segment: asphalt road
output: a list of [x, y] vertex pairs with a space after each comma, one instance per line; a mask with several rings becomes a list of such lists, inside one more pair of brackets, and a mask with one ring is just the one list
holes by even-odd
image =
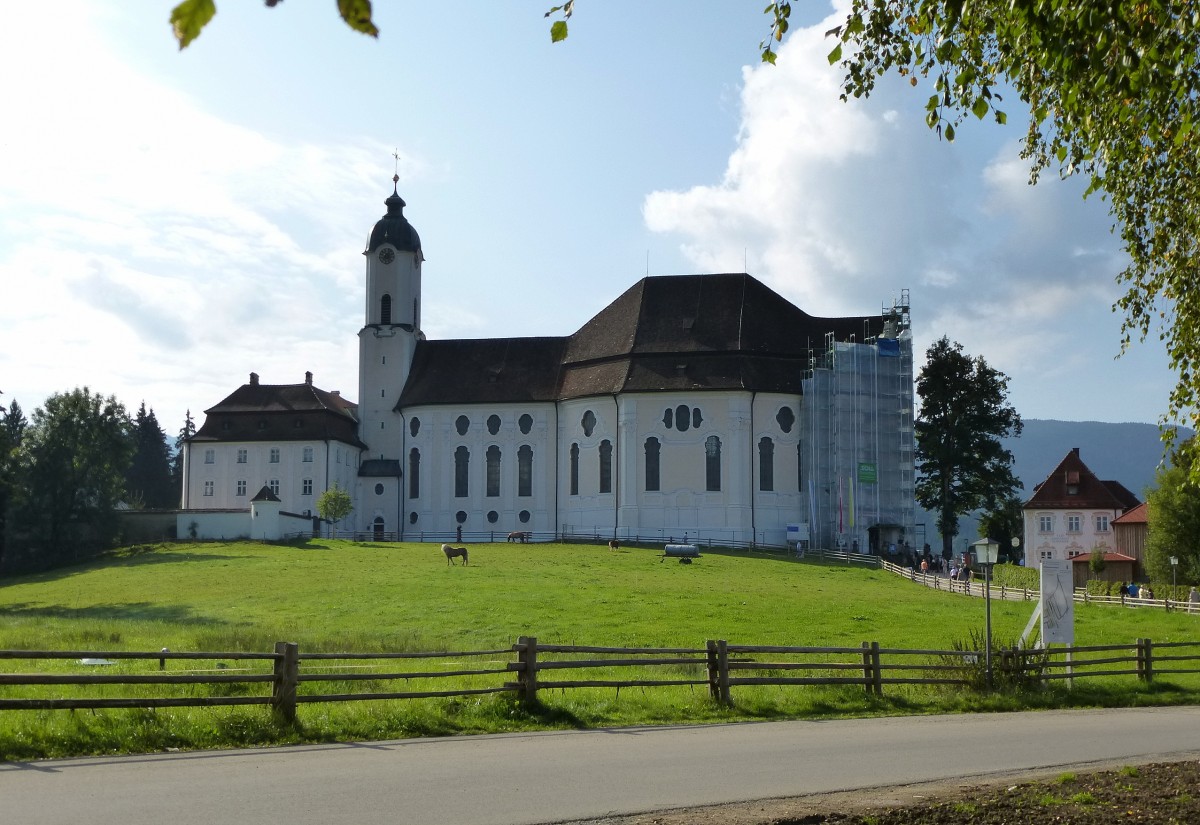
[[27, 825], [50, 823], [105, 825], [212, 825], [218, 823], [493, 825], [558, 822], [633, 813], [1060, 767], [1100, 761], [1139, 762], [1200, 752], [1200, 707], [1186, 707], [763, 723], [480, 736], [235, 751], [180, 753], [0, 764], [0, 822]]

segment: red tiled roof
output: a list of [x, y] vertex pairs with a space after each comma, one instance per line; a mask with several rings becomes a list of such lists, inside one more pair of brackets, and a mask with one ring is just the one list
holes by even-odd
[[1148, 503], [1142, 503], [1113, 520], [1111, 524], [1148, 524]]
[[[1135, 558], [1116, 552], [1104, 552], [1103, 557], [1105, 563], [1114, 562], [1137, 562]], [[1087, 553], [1072, 557], [1071, 561], [1076, 564], [1090, 562], [1093, 553]]]

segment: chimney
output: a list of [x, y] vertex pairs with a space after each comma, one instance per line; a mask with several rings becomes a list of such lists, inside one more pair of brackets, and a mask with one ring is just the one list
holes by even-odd
[[259, 386], [259, 375], [254, 372], [250, 372], [250, 386]]
[[312, 387], [313, 379], [313, 375], [311, 371], [305, 371], [305, 384]]
[[330, 390], [330, 395], [341, 398], [340, 397], [340, 390], [332, 390], [331, 392]]

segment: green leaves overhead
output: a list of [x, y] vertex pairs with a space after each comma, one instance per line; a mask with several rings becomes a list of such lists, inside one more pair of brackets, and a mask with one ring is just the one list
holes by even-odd
[[215, 3], [211, 0], [184, 0], [173, 9], [170, 16], [170, 23], [181, 50], [187, 47], [200, 33], [203, 28], [212, 19], [216, 12]]
[[378, 37], [379, 31], [372, 21], [372, 8], [370, 0], [337, 0], [339, 14], [349, 27], [361, 33], [374, 37]]
[[[215, 0], [183, 0], [171, 11], [170, 22], [181, 51], [198, 37], [203, 29], [216, 14]], [[372, 8], [370, 0], [337, 0], [338, 13], [351, 29], [373, 37], [378, 37], [379, 31], [372, 21]], [[283, 0], [263, 0], [267, 7], [276, 7]]]
[[553, 44], [565, 40], [568, 35], [568, 25], [566, 21], [572, 16], [574, 7], [574, 0], [569, 0], [565, 4], [553, 7], [543, 15], [546, 19], [554, 15], [561, 13], [563, 19], [555, 21], [551, 26], [551, 39]]
[[[1030, 162], [1031, 181], [1053, 166], [1062, 177], [1079, 174], [1089, 177], [1088, 193], [1103, 192], [1130, 262], [1115, 278], [1126, 290], [1113, 309], [1123, 311], [1122, 346], [1147, 338], [1153, 329], [1164, 344], [1178, 381], [1167, 400], [1163, 423], [1185, 422], [1200, 429], [1200, 277], [1200, 209], [1200, 143], [1192, 126], [1200, 119], [1200, 10], [1195, 0], [1140, 0], [1136, 2], [1090, 3], [1073, 0], [976, 0], [854, 0], [845, 22], [826, 33], [838, 41], [844, 71], [842, 99], [869, 96], [879, 76], [894, 72], [917, 86], [930, 81], [934, 90], [926, 109], [926, 125], [950, 140], [968, 112], [981, 120], [991, 111], [997, 124], [1008, 122], [994, 89], [1012, 86], [1031, 110], [1021, 156]], [[1200, 465], [1191, 474], [1200, 482]]]

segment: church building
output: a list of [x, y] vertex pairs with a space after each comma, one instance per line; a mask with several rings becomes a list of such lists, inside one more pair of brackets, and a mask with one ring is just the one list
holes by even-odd
[[355, 510], [339, 527], [382, 539], [442, 541], [461, 533], [464, 541], [501, 540], [511, 532], [529, 532], [534, 539], [564, 536], [782, 546], [788, 541], [865, 550], [913, 540], [912, 350], [907, 294], [874, 316], [812, 317], [746, 273], [648, 277], [640, 279], [572, 334], [558, 337], [429, 340], [422, 330], [422, 246], [395, 190], [367, 241], [363, 325], [360, 331], [358, 404], [315, 387], [310, 373], [303, 384], [263, 385], [256, 376], [211, 409], [185, 451], [184, 508], [199, 510], [248, 507], [245, 496], [268, 486], [286, 512], [312, 514], [321, 493], [336, 483], [352, 495]]

